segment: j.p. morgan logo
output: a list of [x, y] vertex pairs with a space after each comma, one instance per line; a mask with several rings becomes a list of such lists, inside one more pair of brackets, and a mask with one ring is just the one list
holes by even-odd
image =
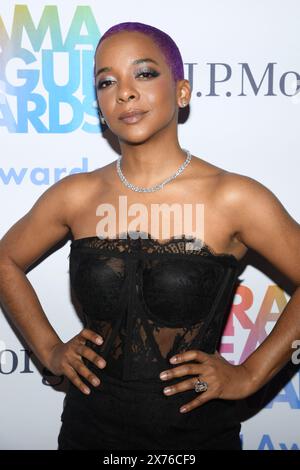
[[[294, 71], [279, 72], [280, 68], [278, 63], [274, 62], [267, 63], [260, 71], [253, 71], [250, 64], [246, 62], [240, 62], [234, 66], [229, 64], [220, 62], [221, 63], [206, 63], [208, 82], [209, 87], [207, 92], [195, 91], [197, 97], [205, 96], [210, 97], [224, 96], [229, 97], [233, 95], [243, 97], [250, 96], [277, 96], [280, 94], [289, 97], [294, 97], [300, 93], [300, 74]], [[194, 78], [198, 73], [199, 63], [188, 63], [188, 78], [193, 88]], [[235, 85], [234, 92], [228, 90], [231, 85], [232, 78], [238, 77], [238, 86]], [[253, 69], [255, 64], [252, 64]]]

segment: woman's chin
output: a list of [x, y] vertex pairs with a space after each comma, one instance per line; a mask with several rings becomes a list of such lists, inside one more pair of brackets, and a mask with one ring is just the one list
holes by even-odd
[[143, 132], [144, 133], [137, 133], [134, 136], [132, 132], [130, 135], [119, 135], [118, 138], [120, 142], [122, 142], [133, 145], [136, 144], [141, 144], [151, 139], [152, 135], [152, 134], [147, 133]]

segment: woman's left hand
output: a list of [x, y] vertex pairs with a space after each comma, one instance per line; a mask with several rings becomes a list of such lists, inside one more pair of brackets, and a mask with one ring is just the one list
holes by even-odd
[[[232, 400], [245, 398], [256, 391], [250, 374], [246, 367], [242, 364], [238, 365], [233, 365], [224, 359], [216, 350], [214, 354], [208, 354], [199, 350], [191, 350], [177, 354], [170, 359], [171, 363], [176, 365], [184, 362], [194, 360], [200, 363], [184, 364], [162, 372], [159, 377], [163, 380], [168, 380], [187, 375], [194, 375], [196, 376], [166, 388], [171, 388], [170, 393], [165, 393], [167, 396], [187, 390], [194, 389], [198, 375], [201, 375], [200, 379], [206, 382], [209, 385], [207, 391], [198, 393], [194, 400], [184, 405], [180, 408], [180, 412], [187, 412], [195, 408], [212, 399], [217, 398]], [[168, 374], [164, 379], [162, 376], [163, 372]], [[174, 357], [177, 360], [173, 361]]]

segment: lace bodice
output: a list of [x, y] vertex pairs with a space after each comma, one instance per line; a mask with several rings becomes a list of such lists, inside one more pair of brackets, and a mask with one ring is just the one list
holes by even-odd
[[[98, 346], [88, 340], [86, 344], [104, 357], [107, 363], [103, 371], [113, 377], [127, 381], [152, 381], [160, 383], [159, 374], [162, 370], [173, 367], [169, 362], [171, 355], [191, 349], [200, 349], [209, 353], [214, 353], [220, 338], [236, 286], [238, 261], [232, 254], [222, 253], [216, 254], [207, 244], [183, 236], [162, 242], [151, 237], [135, 239], [127, 233], [127, 237], [120, 236], [112, 239], [93, 236], [73, 240], [71, 244], [70, 259], [70, 274], [71, 286], [84, 314], [85, 326], [99, 333], [104, 339], [103, 345]], [[97, 375], [101, 376], [101, 370], [89, 362], [88, 367]]]

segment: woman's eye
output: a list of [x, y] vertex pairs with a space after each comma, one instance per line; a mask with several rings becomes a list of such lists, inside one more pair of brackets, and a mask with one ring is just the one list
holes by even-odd
[[150, 76], [151, 77], [155, 77], [159, 75], [159, 73], [155, 71], [143, 71], [137, 74], [139, 75], [136, 76], [142, 76], [140, 75], [148, 76], [144, 78], [146, 78]]
[[[136, 77], [138, 77], [142, 76], [142, 78], [146, 78], [155, 77], [159, 76], [159, 73], [154, 70], [144, 70], [146, 71], [141, 71], [137, 73]], [[102, 80], [101, 82], [100, 80], [97, 86], [97, 89], [103, 89], [109, 87], [113, 80]]]
[[[98, 86], [97, 88], [100, 89], [105, 88], [107, 87], [107, 83], [111, 83], [113, 81], [109, 80], [105, 80], [103, 81], [99, 81]], [[106, 86], [103, 86], [104, 85]]]

